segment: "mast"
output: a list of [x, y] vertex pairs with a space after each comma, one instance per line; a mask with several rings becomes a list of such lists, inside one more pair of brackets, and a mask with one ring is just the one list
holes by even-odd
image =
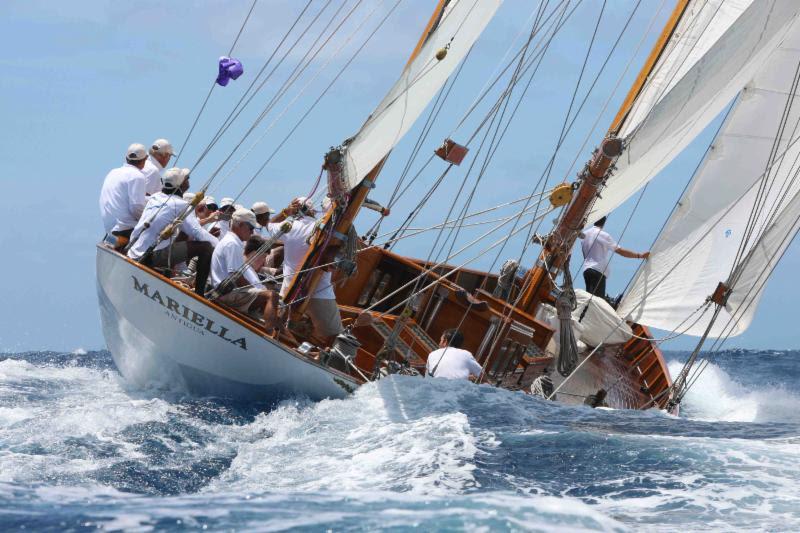
[[[302, 271], [308, 268], [313, 263], [323, 264], [331, 261], [346, 239], [352, 225], [362, 206], [380, 173], [382, 168], [391, 153], [388, 153], [365, 177], [352, 193], [350, 198], [334, 228], [326, 247], [323, 237], [326, 232], [325, 228], [315, 232], [312, 241], [301, 268], [295, 276], [287, 293], [287, 301], [293, 301], [299, 294], [300, 285], [305, 285], [307, 294], [313, 293], [323, 273], [322, 269], [317, 269], [310, 272], [304, 284]], [[407, 62], [406, 67], [417, 57], [426, 42], [441, 20], [445, 8], [451, 0], [438, 0], [436, 7]], [[337, 167], [340, 161], [337, 157], [342, 153], [333, 149], [325, 158], [323, 169], [330, 171]], [[337, 207], [334, 201], [323, 218], [325, 225], [329, 225], [334, 211]], [[302, 313], [308, 305], [308, 299], [304, 299], [295, 312]], [[320, 253], [325, 255], [320, 259]]]
[[609, 129], [605, 138], [581, 173], [578, 188], [559, 221], [544, 243], [542, 251], [534, 268], [527, 274], [523, 285], [526, 289], [520, 299], [519, 308], [533, 314], [540, 303], [548, 300], [554, 285], [553, 281], [564, 266], [570, 255], [573, 246], [588, 217], [593, 205], [608, 177], [614, 162], [623, 150], [623, 141], [616, 137], [622, 126], [674, 33], [676, 28], [686, 11], [690, 0], [679, 0], [641, 70], [628, 93]]

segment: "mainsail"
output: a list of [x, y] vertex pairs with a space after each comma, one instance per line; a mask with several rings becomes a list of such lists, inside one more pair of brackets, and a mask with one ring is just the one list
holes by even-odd
[[[452, 0], [444, 6], [437, 26], [429, 34], [417, 56], [406, 66], [398, 80], [359, 131], [346, 146], [344, 172], [345, 180], [349, 188], [353, 188], [380, 162], [411, 127], [471, 48], [495, 13], [503, 0]], [[438, 60], [437, 55], [443, 49], [448, 50], [444, 58]]]
[[797, 84], [800, 67], [800, 24], [794, 24], [786, 38], [744, 89], [730, 111], [703, 163], [687, 188], [653, 248], [651, 257], [637, 274], [619, 310], [622, 315], [636, 322], [663, 329], [683, 331], [700, 336], [706, 329], [712, 310], [698, 311], [720, 282], [735, 281], [727, 304], [711, 330], [711, 337], [740, 334], [750, 324], [768, 276], [796, 232], [800, 213], [800, 185], [797, 178], [800, 159], [800, 103]]
[[[642, 106], [634, 109], [636, 121], [623, 125], [627, 150], [618, 161], [616, 174], [609, 179], [601, 197], [597, 200], [590, 218], [597, 219], [613, 210], [649, 181], [694, 139], [735, 97], [770, 57], [785, 36], [800, 11], [800, 3], [795, 0], [760, 0], [751, 4], [727, 29], [653, 107]], [[644, 93], [638, 98], [647, 97], [649, 93]]]

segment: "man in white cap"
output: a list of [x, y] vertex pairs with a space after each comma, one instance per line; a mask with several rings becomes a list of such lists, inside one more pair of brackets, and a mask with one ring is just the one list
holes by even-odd
[[270, 220], [270, 216], [275, 212], [269, 206], [266, 202], [261, 201], [253, 203], [251, 209], [256, 216], [256, 220], [261, 227], [266, 227]]
[[127, 243], [133, 229], [141, 215], [146, 203], [145, 190], [145, 181], [142, 171], [147, 156], [144, 145], [136, 143], [129, 146], [125, 154], [126, 164], [121, 167], [111, 170], [107, 175], [102, 186], [99, 201], [101, 216], [106, 233], [116, 237], [115, 249], [122, 249]]
[[[231, 224], [230, 229], [215, 248], [211, 263], [211, 280], [214, 288], [224, 290], [217, 301], [245, 314], [259, 313], [263, 315], [267, 330], [271, 333], [277, 326], [276, 305], [266, 305], [278, 299], [273, 292], [266, 289], [251, 266], [243, 269], [245, 257], [245, 243], [250, 239], [257, 225], [255, 214], [247, 209], [237, 209], [231, 216]], [[224, 281], [232, 285], [232, 290], [225, 291], [225, 287], [221, 287]]]
[[145, 178], [146, 195], [153, 195], [161, 190], [161, 179], [165, 168], [173, 154], [173, 149], [169, 141], [165, 139], [157, 139], [151, 146], [143, 171]]
[[226, 197], [221, 200], [219, 205], [217, 219], [206, 227], [211, 233], [216, 235], [221, 239], [225, 236], [230, 229], [230, 222], [232, 214], [236, 210], [233, 199]]
[[[128, 251], [128, 256], [149, 266], [164, 268], [171, 268], [192, 258], [197, 258], [197, 270], [195, 280], [195, 292], [200, 295], [204, 295], [214, 247], [218, 244], [218, 240], [201, 227], [194, 212], [190, 212], [169, 238], [156, 243], [162, 231], [186, 211], [189, 205], [181, 196], [189, 187], [189, 169], [171, 168], [164, 173], [162, 191], [151, 196], [139, 221], [133, 231], [132, 239], [135, 241]], [[177, 236], [181, 231], [188, 236], [189, 241], [176, 241]]]
[[[267, 229], [271, 234], [276, 234], [280, 225], [276, 223], [282, 221], [289, 216], [295, 216], [291, 230], [281, 235], [278, 240], [284, 244], [283, 279], [280, 295], [285, 298], [295, 275], [301, 267], [309, 247], [308, 239], [313, 234], [316, 224], [314, 205], [310, 198], [299, 197], [272, 219], [272, 223], [268, 224]], [[315, 342], [324, 347], [332, 344], [336, 337], [342, 330], [341, 318], [332, 284], [331, 271], [324, 271], [315, 289], [314, 294], [310, 295], [307, 312], [314, 326]]]
[[[268, 239], [272, 236], [268, 228], [271, 215], [275, 213], [266, 202], [260, 201], [254, 203], [251, 209], [254, 213], [259, 226], [258, 230], [261, 234], [261, 236]], [[265, 265], [261, 272], [270, 276], [275, 276], [280, 273], [283, 261], [283, 254], [284, 250], [282, 245], [275, 245], [270, 249], [268, 257], [266, 258]]]

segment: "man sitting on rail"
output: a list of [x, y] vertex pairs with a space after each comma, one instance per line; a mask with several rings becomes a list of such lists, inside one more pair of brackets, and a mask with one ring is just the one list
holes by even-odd
[[[262, 313], [268, 332], [278, 327], [277, 318], [277, 296], [274, 291], [266, 289], [251, 266], [244, 267], [245, 255], [245, 242], [249, 241], [257, 224], [255, 214], [247, 209], [238, 209], [232, 214], [230, 229], [215, 248], [211, 262], [211, 279], [213, 287], [222, 293], [217, 301], [245, 314]], [[226, 288], [223, 284], [230, 284], [230, 289]]]
[[[156, 244], [162, 231], [170, 224], [184, 214], [190, 206], [181, 195], [189, 188], [189, 169], [172, 168], [165, 172], [162, 182], [162, 191], [151, 196], [132, 234], [133, 244], [128, 252], [128, 256], [149, 266], [169, 269], [193, 257], [197, 257], [197, 273], [195, 279], [195, 292], [200, 295], [204, 295], [214, 246], [218, 243], [217, 239], [201, 227], [192, 210], [174, 230], [169, 239], [162, 240]], [[181, 231], [190, 239], [176, 242], [176, 237]]]
[[[278, 240], [284, 244], [283, 279], [281, 289], [281, 297], [285, 298], [295, 275], [300, 269], [310, 246], [308, 240], [313, 233], [317, 222], [314, 217], [316, 213], [312, 201], [304, 197], [299, 197], [272, 219], [272, 223], [268, 224], [267, 229], [271, 234], [275, 233], [279, 226], [278, 222], [285, 220], [289, 216], [297, 216], [290, 231], [281, 235]], [[319, 280], [314, 292], [309, 298], [307, 313], [313, 323], [315, 342], [324, 347], [332, 345], [335, 338], [343, 329], [340, 314], [332, 284], [330, 267], [327, 267]]]
[[145, 177], [145, 191], [147, 195], [152, 195], [157, 193], [162, 189], [161, 181], [165, 168], [173, 154], [173, 149], [169, 141], [165, 139], [158, 139], [153, 142], [149, 151], [149, 155], [142, 170]]
[[115, 237], [115, 249], [120, 250], [127, 244], [133, 229], [139, 219], [146, 204], [145, 185], [145, 179], [142, 172], [147, 156], [144, 145], [139, 144], [131, 144], [126, 151], [126, 164], [109, 172], [105, 179], [100, 193], [99, 204], [102, 219], [105, 231]]
[[458, 329], [447, 329], [440, 338], [439, 348], [428, 355], [426, 366], [428, 377], [451, 379], [468, 379], [472, 376], [479, 378], [483, 369], [469, 351], [460, 348], [463, 342], [463, 335]]

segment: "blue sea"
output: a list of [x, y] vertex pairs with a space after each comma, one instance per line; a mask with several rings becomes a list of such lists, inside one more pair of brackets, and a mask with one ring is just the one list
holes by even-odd
[[[657, 412], [612, 411], [562, 405], [521, 394], [467, 383], [394, 377], [362, 387], [349, 399], [312, 403], [300, 398], [271, 406], [189, 398], [175, 392], [133, 389], [117, 372], [107, 351], [70, 353], [37, 352], [0, 355], [0, 529], [44, 531], [125, 530], [407, 530], [532, 530], [551, 531], [800, 530], [800, 352], [766, 351], [731, 351], [718, 354], [686, 398], [680, 418]], [[674, 375], [685, 354], [669, 354]]]

